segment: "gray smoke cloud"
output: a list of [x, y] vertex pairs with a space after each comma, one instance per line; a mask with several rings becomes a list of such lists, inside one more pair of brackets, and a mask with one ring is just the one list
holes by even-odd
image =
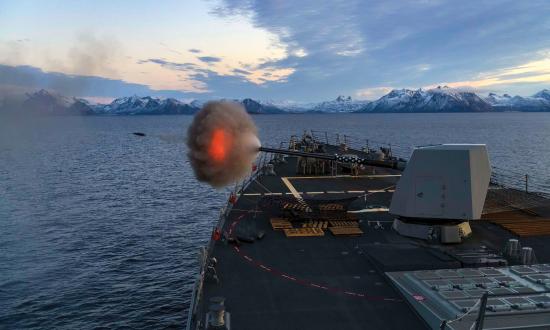
[[252, 164], [257, 156], [260, 143], [257, 137], [257, 129], [251, 117], [240, 104], [226, 101], [208, 102], [196, 115], [188, 130], [187, 135], [188, 156], [197, 179], [218, 188], [228, 185], [237, 181], [250, 173]]
[[[122, 47], [118, 40], [110, 36], [97, 36], [90, 32], [78, 33], [72, 45], [67, 51], [66, 55], [61, 57], [51, 57], [48, 52], [38, 48], [33, 48], [34, 43], [28, 39], [5, 41], [0, 40], [0, 80], [0, 97], [4, 98], [11, 97], [14, 93], [21, 94], [19, 90], [7, 87], [14, 86], [24, 87], [30, 92], [43, 88], [67, 96], [87, 96], [87, 91], [94, 87], [98, 80], [93, 78], [99, 76], [108, 76], [115, 80], [118, 76], [116, 62], [122, 55]], [[31, 53], [43, 51], [42, 57], [50, 71], [46, 73], [41, 70], [33, 67], [20, 65]], [[65, 74], [55, 72], [65, 72]]]
[[[90, 33], [79, 33], [72, 47], [68, 50], [66, 58], [62, 60], [49, 58], [49, 61], [52, 67], [57, 67], [59, 71], [66, 72], [70, 72], [76, 75], [88, 76], [107, 75], [112, 77], [118, 75], [115, 64], [116, 59], [120, 54], [120, 43], [115, 39], [108, 36], [98, 37]], [[68, 80], [62, 74], [60, 76], [51, 80], [49, 88], [61, 94], [73, 96], [86, 94], [86, 90], [90, 88], [90, 81], [85, 79], [74, 79]]]

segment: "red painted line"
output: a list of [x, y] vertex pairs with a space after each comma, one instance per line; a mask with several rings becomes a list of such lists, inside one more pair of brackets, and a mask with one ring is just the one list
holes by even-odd
[[[320, 289], [334, 293], [343, 294], [350, 296], [358, 297], [374, 301], [382, 301], [399, 302], [403, 302], [403, 300], [396, 298], [392, 298], [377, 296], [372, 296], [360, 293], [353, 292], [344, 290], [339, 288], [328, 287], [291, 276], [257, 261], [247, 255], [243, 254], [239, 247], [235, 246], [234, 247], [235, 252], [251, 263], [257, 266], [261, 269], [265, 271], [279, 276], [286, 279], [300, 284], [306, 286], [308, 286]], [[229, 235], [233, 234], [233, 230], [240, 221], [244, 218], [245, 214], [243, 214], [238, 217], [231, 223], [229, 231]]]
[[286, 275], [281, 275], [284, 277], [290, 280], [295, 281], [296, 281], [296, 278]]
[[233, 233], [234, 228], [240, 221], [245, 215], [246, 214], [243, 214], [239, 216], [230, 224], [228, 234], [230, 237]]

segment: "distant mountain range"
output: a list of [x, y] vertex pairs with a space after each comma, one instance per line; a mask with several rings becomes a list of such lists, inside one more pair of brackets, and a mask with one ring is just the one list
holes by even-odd
[[108, 115], [143, 115], [166, 114], [194, 114], [197, 110], [199, 108], [194, 105], [182, 102], [173, 98], [163, 99], [154, 98], [149, 96], [145, 97], [131, 96], [133, 97], [128, 97], [118, 98], [114, 100], [109, 104], [105, 105], [96, 105], [92, 107], [93, 111], [97, 114]]
[[368, 104], [359, 112], [375, 112], [373, 113], [399, 112], [489, 112], [494, 110], [491, 104], [473, 92], [458, 91], [447, 87], [438, 87], [433, 89], [427, 90], [420, 89], [416, 90], [404, 89], [398, 90], [394, 90], [379, 99]]
[[[453, 112], [489, 112], [510, 111], [533, 112], [550, 112], [550, 90], [546, 89], [539, 92], [530, 97], [512, 96], [507, 94], [499, 95], [492, 93], [485, 97], [480, 96], [473, 92], [458, 90], [444, 86], [426, 90], [422, 89], [413, 90], [409, 89], [394, 90], [375, 101], [362, 101], [352, 100], [351, 97], [338, 96], [335, 100], [316, 103], [309, 103], [258, 101], [248, 98], [240, 100], [231, 100], [241, 103], [250, 114], [314, 113], [409, 113], [428, 112], [432, 113]], [[83, 99], [64, 96], [44, 90], [38, 92], [26, 94], [18, 104], [0, 99], [0, 111], [22, 111], [39, 114], [68, 115], [167, 115], [182, 114], [191, 115], [197, 112], [203, 106], [204, 102], [197, 100], [190, 102], [185, 102], [171, 98], [161, 99], [148, 96], [144, 97], [135, 96], [118, 98], [107, 104], [93, 104]]]
[[316, 103], [279, 102], [267, 101], [261, 101], [261, 104], [265, 106], [268, 105], [282, 110], [287, 113], [351, 113], [360, 111], [371, 102], [370, 101], [354, 100], [349, 96], [338, 96], [335, 100]]
[[530, 97], [512, 96], [507, 94], [499, 95], [491, 92], [485, 100], [492, 105], [496, 110], [501, 111], [550, 111], [550, 90], [545, 89]]

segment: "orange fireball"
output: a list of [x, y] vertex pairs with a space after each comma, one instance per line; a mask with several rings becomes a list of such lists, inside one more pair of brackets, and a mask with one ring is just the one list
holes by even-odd
[[226, 132], [222, 129], [214, 129], [208, 149], [208, 153], [211, 158], [216, 162], [221, 162], [225, 161], [230, 151], [231, 141], [231, 136]]

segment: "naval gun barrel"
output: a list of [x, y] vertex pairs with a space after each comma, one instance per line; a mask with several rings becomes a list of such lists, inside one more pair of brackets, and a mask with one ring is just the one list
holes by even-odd
[[346, 163], [352, 163], [364, 165], [371, 165], [384, 167], [397, 168], [397, 160], [393, 159], [378, 160], [363, 158], [350, 154], [341, 155], [337, 154], [330, 154], [318, 153], [299, 151], [280, 149], [264, 147], [259, 147], [259, 151], [294, 156], [306, 157], [320, 159], [336, 161]]
[[333, 160], [337, 160], [337, 156], [328, 154], [308, 152], [289, 150], [264, 147], [259, 147], [259, 151], [270, 153], [283, 154], [293, 156], [309, 157], [318, 159]]

